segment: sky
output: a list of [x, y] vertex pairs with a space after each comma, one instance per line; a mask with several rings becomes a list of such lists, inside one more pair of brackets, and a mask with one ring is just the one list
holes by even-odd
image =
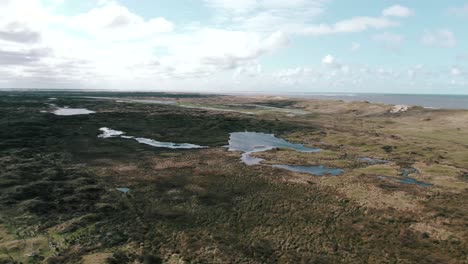
[[215, 92], [302, 92], [468, 94], [468, 0], [431, 1], [413, 0], [400, 1], [386, 0], [201, 0], [0, 0], [0, 88], [94, 89]]

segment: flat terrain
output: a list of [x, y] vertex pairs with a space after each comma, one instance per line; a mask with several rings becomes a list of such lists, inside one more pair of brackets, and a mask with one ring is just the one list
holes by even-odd
[[[150, 93], [0, 92], [0, 263], [468, 263], [468, 110], [438, 110], [413, 107], [404, 112], [391, 113], [392, 106], [361, 102], [347, 103], [339, 101], [304, 100], [279, 97], [241, 97], [213, 95]], [[227, 151], [229, 133], [245, 131], [271, 133], [290, 142], [323, 149], [317, 153], [305, 153], [284, 149], [276, 149], [252, 154], [265, 160], [260, 165], [248, 166], [240, 162], [241, 153]], [[167, 142], [199, 144], [208, 148], [187, 150], [158, 148], [120, 137], [98, 138], [102, 126], [122, 131], [129, 135]], [[343, 175], [321, 177], [274, 168], [269, 164], [280, 164], [342, 168]], [[96, 112], [88, 115], [59, 116], [52, 113], [57, 107], [85, 108]], [[115, 188], [129, 188], [126, 194]], [[373, 163], [367, 158], [383, 161]]]

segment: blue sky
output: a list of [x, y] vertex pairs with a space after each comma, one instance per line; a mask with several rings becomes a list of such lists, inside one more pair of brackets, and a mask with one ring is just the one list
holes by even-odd
[[0, 88], [73, 88], [172, 91], [196, 91], [347, 92], [408, 93], [443, 93], [468, 94], [468, 1], [454, 0], [449, 1], [301, 0], [182, 0], [175, 1], [151, 0], [131, 1], [127, 0], [2, 0], [0, 4]]

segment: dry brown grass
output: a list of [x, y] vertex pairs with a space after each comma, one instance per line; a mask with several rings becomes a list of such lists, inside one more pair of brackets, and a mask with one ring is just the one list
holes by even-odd
[[30, 238], [20, 239], [17, 238], [11, 234], [2, 226], [0, 226], [0, 260], [11, 261], [11, 257], [12, 258], [19, 261], [27, 261], [29, 257], [39, 253], [43, 254], [46, 253], [46, 254], [50, 251], [47, 238], [43, 236], [39, 236]]
[[107, 260], [114, 254], [110, 253], [96, 253], [84, 256], [83, 256], [81, 264], [102, 264], [107, 263]]
[[448, 240], [452, 238], [456, 238], [460, 239], [460, 237], [455, 233], [447, 229], [444, 225], [444, 223], [442, 223], [434, 221], [429, 221], [431, 222], [421, 223], [416, 223], [411, 225], [410, 228], [422, 233], [426, 233], [430, 235], [430, 237], [434, 238], [438, 240]]

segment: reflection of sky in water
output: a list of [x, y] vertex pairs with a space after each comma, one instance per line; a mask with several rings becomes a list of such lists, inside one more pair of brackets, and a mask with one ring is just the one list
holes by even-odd
[[198, 145], [187, 143], [180, 143], [164, 142], [160, 142], [155, 140], [144, 138], [135, 138], [138, 142], [144, 144], [156, 147], [164, 148], [177, 149], [191, 149], [202, 148], [206, 148], [206, 147]]
[[386, 179], [398, 182], [404, 184], [408, 184], [417, 185], [423, 187], [429, 187], [434, 185], [427, 183], [419, 181], [413, 178], [409, 177], [409, 175], [415, 173], [420, 173], [414, 168], [405, 168], [401, 170], [401, 176], [402, 174], [403, 178], [392, 177], [386, 176], [378, 176], [378, 178], [382, 179]]
[[53, 114], [63, 116], [81, 115], [85, 115], [94, 113], [96, 112], [87, 109], [81, 108], [75, 108], [77, 109], [71, 108], [57, 108], [53, 113]]
[[310, 174], [317, 176], [322, 176], [329, 175], [336, 176], [340, 175], [344, 172], [342, 169], [332, 168], [327, 168], [323, 166], [302, 166], [282, 165], [273, 165], [273, 167], [278, 168], [284, 169], [295, 172], [307, 173]]
[[131, 190], [129, 188], [123, 187], [121, 188], [116, 188], [116, 190], [117, 190], [124, 193], [127, 193]]
[[[253, 153], [267, 151], [276, 148], [282, 148], [295, 150], [301, 152], [313, 153], [321, 150], [316, 148], [307, 147], [301, 144], [294, 144], [282, 139], [278, 138], [271, 134], [248, 132], [237, 132], [231, 134], [229, 142], [229, 151], [239, 151], [243, 152], [241, 159], [244, 164], [249, 165], [258, 165], [265, 159], [257, 158], [250, 155]], [[280, 165], [273, 165], [272, 167], [283, 169], [295, 172], [311, 174], [317, 176], [332, 175], [337, 176], [343, 173], [343, 169], [332, 168], [328, 168], [321, 166], [302, 166]]]
[[275, 148], [284, 148], [291, 149], [302, 152], [317, 152], [321, 150], [317, 148], [304, 147], [306, 146], [299, 144], [294, 144], [282, 139], [277, 138], [271, 134], [260, 133], [250, 132], [236, 132], [230, 134], [229, 145], [229, 151], [256, 152], [260, 152], [268, 150]]
[[103, 133], [97, 136], [100, 138], [107, 138], [118, 137], [126, 139], [135, 139], [137, 142], [155, 147], [163, 148], [178, 149], [189, 149], [206, 148], [206, 147], [198, 145], [187, 143], [162, 142], [150, 139], [144, 138], [136, 138], [132, 136], [126, 136], [124, 132], [104, 127], [99, 129]]

